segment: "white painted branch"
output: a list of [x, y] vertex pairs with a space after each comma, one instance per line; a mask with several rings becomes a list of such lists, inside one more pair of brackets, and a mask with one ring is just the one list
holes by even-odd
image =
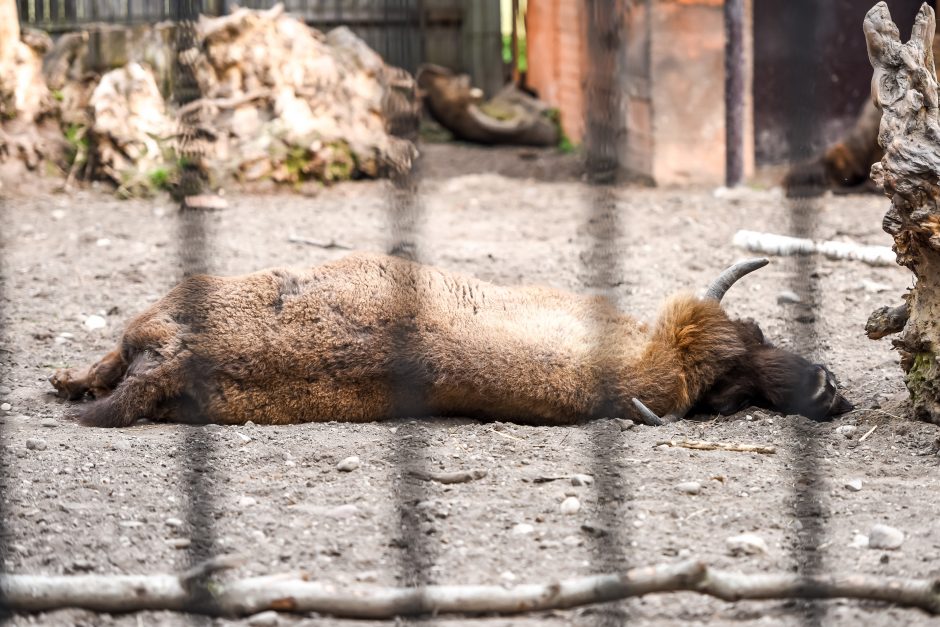
[[855, 260], [876, 266], [895, 265], [895, 254], [891, 248], [883, 246], [868, 246], [848, 242], [828, 241], [816, 242], [812, 240], [746, 230], [738, 230], [733, 239], [733, 245], [755, 252], [785, 256], [818, 253], [832, 259]]
[[[220, 615], [245, 616], [268, 610], [305, 613], [314, 612], [338, 617], [378, 619], [425, 613], [508, 614], [569, 608], [657, 593], [691, 591], [730, 601], [767, 599], [848, 598], [882, 601], [922, 609], [933, 614], [940, 614], [940, 579], [902, 579], [863, 575], [836, 575], [805, 578], [792, 574], [744, 574], [714, 570], [696, 560], [633, 569], [624, 573], [573, 578], [546, 584], [523, 584], [509, 588], [493, 585], [437, 585], [420, 588], [397, 588], [366, 586], [342, 588], [326, 583], [308, 581], [298, 575], [261, 577], [210, 584]], [[147, 610], [185, 610], [188, 595], [179, 577], [172, 575], [88, 575], [64, 576], [8, 575], [0, 580], [5, 605], [13, 611], [48, 611], [73, 606], [102, 612], [121, 612]]]

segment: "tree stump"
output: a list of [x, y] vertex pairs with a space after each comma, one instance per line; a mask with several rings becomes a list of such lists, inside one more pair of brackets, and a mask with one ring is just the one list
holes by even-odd
[[909, 42], [902, 44], [885, 2], [880, 2], [869, 11], [863, 24], [870, 59], [873, 66], [872, 93], [875, 104], [883, 111], [878, 139], [885, 152], [884, 157], [872, 166], [871, 177], [893, 202], [883, 221], [883, 229], [893, 236], [897, 263], [910, 269], [916, 277], [916, 284], [907, 299], [909, 314], [900, 336], [893, 342], [899, 352], [916, 417], [940, 424], [940, 365], [937, 360], [940, 349], [940, 202], [940, 123], [938, 119], [938, 88], [932, 46], [935, 30], [935, 13], [926, 3], [920, 8]]

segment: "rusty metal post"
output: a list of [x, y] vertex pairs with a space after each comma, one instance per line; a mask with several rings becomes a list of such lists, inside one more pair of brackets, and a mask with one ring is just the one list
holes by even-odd
[[746, 71], [744, 43], [744, 25], [745, 19], [744, 0], [724, 0], [725, 49], [725, 69], [726, 187], [734, 187], [740, 185], [744, 177], [744, 165], [745, 75]]

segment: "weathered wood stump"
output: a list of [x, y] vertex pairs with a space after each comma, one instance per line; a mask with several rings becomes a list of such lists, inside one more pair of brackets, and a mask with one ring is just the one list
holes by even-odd
[[914, 272], [916, 283], [907, 299], [909, 314], [900, 336], [893, 342], [900, 355], [916, 417], [940, 424], [940, 365], [937, 360], [940, 349], [940, 198], [940, 121], [938, 117], [938, 88], [932, 46], [935, 30], [935, 12], [925, 3], [920, 9], [909, 41], [902, 44], [886, 4], [880, 1], [866, 16], [864, 27], [870, 59], [874, 69], [872, 92], [875, 104], [883, 111], [878, 139], [886, 154], [871, 170], [872, 179], [883, 187], [892, 204], [884, 219], [883, 228], [893, 236], [897, 262]]

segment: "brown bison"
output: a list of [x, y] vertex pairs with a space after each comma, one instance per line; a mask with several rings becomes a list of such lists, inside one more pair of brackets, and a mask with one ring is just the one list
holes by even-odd
[[76, 400], [90, 395], [94, 400], [78, 408], [82, 423], [99, 426], [127, 426], [142, 418], [192, 422], [283, 424], [331, 420], [372, 421], [407, 415], [472, 415], [553, 426], [603, 416], [629, 416], [657, 425], [691, 411], [730, 413], [753, 404], [819, 419], [850, 409], [827, 369], [767, 343], [755, 322], [729, 319], [719, 302], [733, 281], [768, 262], [758, 259], [731, 267], [700, 298], [683, 294], [666, 301], [657, 321], [649, 326], [617, 310], [609, 300], [539, 287], [504, 287], [390, 256], [357, 254], [308, 269], [274, 269], [238, 277], [193, 276], [183, 281], [165, 297], [129, 322], [118, 347], [87, 369], [59, 371], [49, 379], [60, 395]]

